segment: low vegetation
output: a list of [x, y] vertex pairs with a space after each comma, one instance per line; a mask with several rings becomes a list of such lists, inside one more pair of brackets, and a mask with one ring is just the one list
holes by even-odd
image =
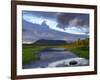
[[84, 40], [79, 40], [70, 44], [65, 45], [64, 47], [68, 49], [74, 53], [79, 57], [83, 57], [89, 59], [89, 39], [88, 38]]
[[22, 58], [22, 63], [25, 64], [29, 63], [34, 60], [37, 60], [38, 58], [37, 53], [39, 53], [42, 49], [43, 51], [43, 47], [31, 46], [27, 45], [23, 45], [23, 49]]

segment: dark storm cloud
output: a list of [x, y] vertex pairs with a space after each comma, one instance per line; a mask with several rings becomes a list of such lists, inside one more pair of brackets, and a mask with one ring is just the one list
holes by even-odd
[[85, 14], [73, 13], [59, 13], [58, 16], [57, 20], [58, 24], [57, 27], [63, 28], [63, 29], [69, 26], [89, 26], [89, 14]]

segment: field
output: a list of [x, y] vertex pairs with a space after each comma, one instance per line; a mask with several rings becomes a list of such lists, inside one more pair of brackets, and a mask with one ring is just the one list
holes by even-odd
[[83, 57], [87, 59], [89, 59], [89, 39], [88, 38], [84, 40], [77, 40], [76, 42], [63, 44], [57, 45], [41, 45], [37, 44], [39, 45], [31, 44], [23, 44], [22, 53], [22, 63], [25, 64], [29, 63], [35, 60], [38, 60], [39, 59], [37, 55], [37, 54], [43, 50], [43, 49], [48, 48], [56, 47], [57, 49], [57, 47], [62, 48], [66, 48], [66, 50], [72, 51], [74, 53], [79, 57]]
[[77, 56], [87, 58], [85, 59], [89, 59], [89, 39], [88, 38], [84, 40], [79, 40], [73, 43], [65, 45], [64, 47], [75, 53]]

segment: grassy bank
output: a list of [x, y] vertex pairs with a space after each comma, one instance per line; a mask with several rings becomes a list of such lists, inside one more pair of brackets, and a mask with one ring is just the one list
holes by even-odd
[[37, 53], [39, 53], [42, 49], [43, 51], [43, 47], [31, 46], [27, 45], [29, 46], [25, 45], [23, 45], [23, 50], [22, 59], [22, 63], [25, 64], [29, 63], [34, 60], [37, 60], [38, 58]]
[[64, 46], [66, 48], [70, 50], [68, 51], [71, 51], [77, 55], [78, 57], [82, 57], [88, 59], [89, 59], [89, 39], [88, 38], [84, 40], [79, 40], [77, 41]]
[[84, 47], [86, 46], [82, 47], [81, 47], [70, 49], [69, 50], [76, 54], [78, 57], [83, 57], [87, 59], [89, 59], [89, 52], [88, 47]]

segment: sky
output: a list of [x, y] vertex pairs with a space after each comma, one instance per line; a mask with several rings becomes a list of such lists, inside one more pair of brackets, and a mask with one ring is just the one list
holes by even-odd
[[[43, 12], [37, 11], [22, 11], [22, 19], [25, 23], [25, 21], [31, 24], [36, 25], [39, 27], [37, 28], [42, 28], [46, 29], [44, 28], [48, 27], [48, 30], [53, 30], [61, 32], [73, 34], [78, 35], [89, 35], [89, 14], [72, 13], [68, 13], [54, 12], [47, 12], [43, 11], [45, 12], [41, 11]], [[28, 25], [26, 29], [23, 25], [23, 32], [29, 28], [30, 29], [35, 28], [34, 26], [28, 27]], [[45, 26], [46, 27], [41, 27], [41, 26]], [[22, 35], [25, 36], [25, 34]], [[29, 36], [31, 35], [26, 35]], [[37, 34], [39, 34], [38, 32]]]

